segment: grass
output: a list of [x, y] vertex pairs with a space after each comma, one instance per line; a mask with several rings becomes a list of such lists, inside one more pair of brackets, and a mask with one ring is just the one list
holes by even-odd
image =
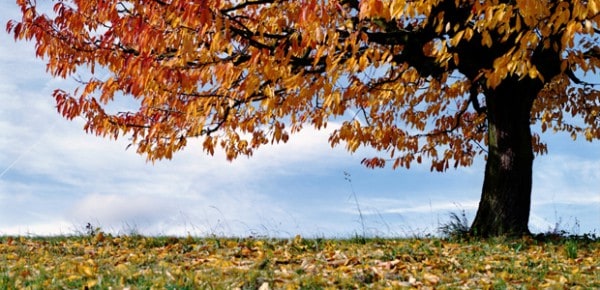
[[147, 237], [139, 235], [125, 236], [114, 236], [95, 231], [89, 235], [37, 238], [33, 237], [0, 237], [0, 289], [150, 289], [288, 289], [391, 288], [434, 288], [441, 289], [474, 288], [504, 289], [509, 288], [590, 289], [600, 287], [600, 239], [568, 237], [544, 240], [527, 237], [519, 239], [449, 239], [431, 238], [409, 239], [360, 238], [340, 239], [306, 239], [299, 236], [292, 239], [269, 239], [208, 237], [204, 238]]

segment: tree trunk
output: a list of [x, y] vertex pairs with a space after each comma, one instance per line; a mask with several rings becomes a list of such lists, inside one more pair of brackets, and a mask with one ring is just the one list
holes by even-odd
[[488, 122], [488, 153], [482, 192], [478, 210], [470, 231], [473, 235], [486, 237], [503, 235], [510, 236], [517, 236], [529, 233], [528, 226], [531, 200], [533, 155], [532, 138], [530, 127], [530, 114], [533, 102], [541, 87], [540, 82], [526, 78], [520, 81], [513, 79], [506, 79], [494, 90], [485, 90]]

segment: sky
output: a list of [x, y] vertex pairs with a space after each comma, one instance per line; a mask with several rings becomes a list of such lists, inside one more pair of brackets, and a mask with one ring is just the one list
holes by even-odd
[[[332, 122], [323, 132], [307, 128], [290, 138], [288, 143], [262, 147], [250, 158], [242, 157], [230, 163], [220, 151], [211, 156], [204, 154], [198, 141], [189, 142], [187, 148], [172, 159], [149, 163], [132, 149], [126, 150], [128, 143], [125, 137], [116, 141], [85, 134], [81, 118], [69, 122], [56, 112], [52, 91], [58, 88], [69, 90], [76, 86], [74, 79], [56, 79], [46, 74], [44, 61], [35, 58], [33, 43], [16, 42], [3, 29], [0, 33], [0, 235], [63, 235], [84, 233], [87, 223], [113, 234], [253, 236], [288, 237], [298, 234], [309, 237], [348, 237], [365, 234], [373, 236], [406, 237], [438, 234], [438, 228], [449, 221], [449, 214], [464, 212], [470, 223], [475, 215], [483, 182], [484, 160], [480, 158], [469, 168], [452, 169], [444, 173], [430, 172], [428, 164], [409, 169], [366, 169], [359, 163], [363, 158], [372, 156], [373, 150], [362, 149], [351, 155], [342, 147], [331, 148], [327, 141], [328, 135], [337, 125]], [[533, 232], [547, 232], [557, 228], [575, 234], [600, 234], [600, 142], [573, 141], [567, 134], [545, 134], [542, 139], [548, 142], [549, 153], [535, 159], [530, 227]], [[0, 23], [5, 26], [7, 19], [17, 19], [19, 11], [11, 0], [0, 3]]]

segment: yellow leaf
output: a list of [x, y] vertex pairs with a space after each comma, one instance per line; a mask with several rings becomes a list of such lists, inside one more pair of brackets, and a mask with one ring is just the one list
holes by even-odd
[[598, 14], [600, 5], [600, 0], [589, 0], [588, 3], [588, 9], [590, 13], [590, 14], [594, 15]]
[[491, 36], [487, 30], [484, 30], [482, 33], [482, 42], [481, 42], [483, 46], [491, 47], [493, 45], [493, 41], [491, 37]]
[[390, 10], [391, 14], [391, 18], [393, 18], [397, 19], [402, 17], [404, 13], [404, 10], [406, 5], [406, 1], [403, 1], [397, 0], [391, 2]]
[[119, 264], [113, 268], [117, 271], [115, 272], [121, 273], [119, 274], [126, 273], [129, 271], [128, 267], [124, 264]]
[[317, 65], [320, 60], [320, 59], [323, 55], [327, 47], [325, 46], [320, 46], [317, 50], [315, 54], [314, 60], [312, 65], [315, 66]]
[[465, 32], [465, 30], [461, 30], [453, 37], [452, 38], [450, 42], [451, 46], [457, 46], [458, 44], [461, 40]]
[[521, 17], [516, 17], [515, 28], [514, 26], [514, 31], [521, 31]]
[[539, 74], [539, 73], [536, 67], [534, 66], [530, 67], [530, 68], [528, 72], [528, 74], [531, 79], [535, 79]]
[[359, 59], [359, 71], [364, 71], [366, 68], [368, 64], [368, 59], [366, 55], [362, 55]]
[[81, 269], [84, 274], [88, 276], [93, 276], [94, 274], [91, 267], [87, 266], [83, 266]]
[[590, 128], [586, 128], [585, 133], [585, 137], [587, 141], [592, 141], [594, 137], [594, 136], [591, 129]]
[[423, 279], [431, 284], [438, 284], [441, 278], [433, 274], [429, 273], [425, 273], [424, 275], [423, 273]]
[[98, 280], [96, 279], [93, 279], [89, 280], [86, 284], [87, 288], [93, 288], [98, 284]]
[[465, 31], [464, 38], [465, 40], [469, 41], [472, 37], [474, 33], [473, 29], [469, 28], [467, 28], [463, 31]]

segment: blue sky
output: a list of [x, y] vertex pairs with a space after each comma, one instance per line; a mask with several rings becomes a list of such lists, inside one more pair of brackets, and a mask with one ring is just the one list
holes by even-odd
[[[471, 221], [478, 203], [483, 177], [484, 162], [482, 157], [472, 167], [431, 174], [427, 165], [414, 167], [410, 170], [366, 169], [359, 164], [361, 159], [372, 154], [367, 148], [351, 154], [340, 148], [331, 149], [327, 141], [329, 131], [315, 131], [309, 128], [292, 137], [287, 144], [263, 147], [250, 159], [242, 158], [230, 163], [220, 152], [211, 157], [202, 152], [200, 142], [192, 142], [171, 160], [148, 163], [132, 150], [126, 150], [127, 140], [114, 141], [85, 134], [82, 120], [67, 121], [57, 114], [51, 93], [55, 88], [72, 89], [76, 85], [73, 79], [54, 79], [45, 73], [44, 61], [36, 60], [32, 43], [16, 42], [3, 30], [0, 40], [0, 235], [36, 235], [69, 234], [81, 231], [88, 222], [110, 232], [176, 235], [220, 235], [319, 236], [346, 237], [363, 232], [353, 192], [355, 193], [364, 218], [366, 232], [371, 235], [408, 236], [435, 233], [438, 226], [448, 220], [448, 213], [465, 211]], [[535, 159], [533, 195], [530, 229], [535, 232], [551, 230], [558, 222], [561, 229], [576, 233], [600, 233], [600, 142], [573, 141], [566, 134], [547, 134], [542, 137], [549, 143], [549, 154]], [[0, 22], [4, 25], [8, 19], [16, 19], [19, 12], [11, 0], [0, 3]], [[337, 124], [331, 122], [327, 130], [333, 130]], [[348, 181], [344, 172], [350, 173]]]

